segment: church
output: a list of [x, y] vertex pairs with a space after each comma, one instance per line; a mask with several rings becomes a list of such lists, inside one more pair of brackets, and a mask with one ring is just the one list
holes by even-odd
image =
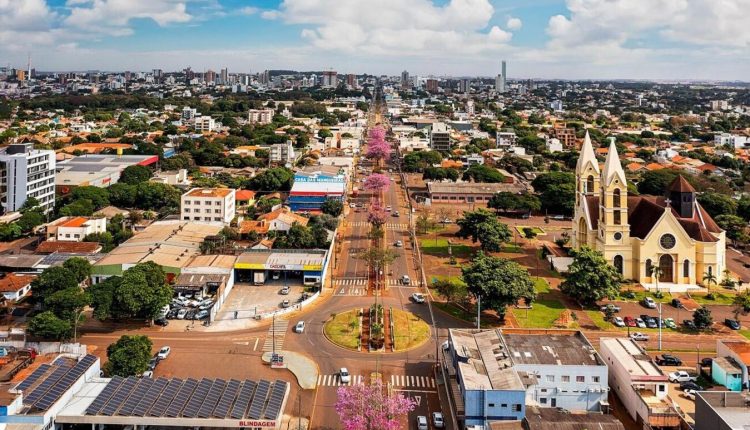
[[651, 288], [658, 281], [660, 289], [684, 290], [703, 283], [704, 276], [711, 273], [720, 283], [725, 268], [726, 234], [697, 202], [695, 189], [682, 176], [678, 176], [662, 196], [629, 196], [626, 178], [613, 141], [601, 169], [596, 157], [587, 131], [576, 168], [576, 193], [571, 242], [574, 249], [587, 246], [602, 253], [607, 261], [619, 271], [626, 280], [633, 280]]

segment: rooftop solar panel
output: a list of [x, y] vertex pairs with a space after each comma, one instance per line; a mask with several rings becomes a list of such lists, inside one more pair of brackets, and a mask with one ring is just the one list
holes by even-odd
[[195, 391], [186, 405], [182, 413], [182, 417], [195, 418], [197, 415], [200, 407], [204, 401], [214, 382], [213, 380], [204, 378], [200, 382]]
[[100, 412], [101, 415], [113, 416], [122, 405], [128, 398], [130, 394], [136, 387], [138, 379], [133, 377], [128, 377], [120, 386], [110, 399], [107, 402]]
[[210, 417], [220, 398], [226, 387], [226, 382], [222, 379], [216, 379], [214, 383], [206, 397], [203, 403], [200, 407], [198, 411], [198, 418], [206, 418]]
[[266, 398], [268, 394], [270, 387], [270, 382], [266, 380], [260, 380], [255, 395], [254, 395], [248, 412], [247, 417], [251, 419], [260, 419], [262, 411], [265, 405]]
[[172, 379], [158, 398], [149, 412], [149, 416], [156, 417], [161, 417], [164, 413], [179, 391], [183, 384], [182, 379]]
[[164, 378], [159, 378], [152, 384], [150, 388], [136, 406], [133, 410], [131, 415], [136, 416], [144, 416], [147, 411], [152, 407], [155, 401], [167, 385], [168, 380]]
[[231, 411], [230, 417], [234, 419], [241, 419], [244, 417], [255, 391], [257, 384], [255, 381], [246, 380], [243, 384], [239, 395]]
[[229, 411], [239, 391], [241, 385], [240, 381], [232, 379], [228, 383], [226, 388], [213, 412], [212, 416], [218, 418], [228, 418]]
[[42, 364], [36, 369], [25, 379], [15, 387], [15, 391], [24, 391], [33, 385], [43, 374], [49, 370], [52, 366], [48, 364]]
[[25, 396], [23, 400], [24, 404], [31, 405], [43, 397], [43, 395], [69, 371], [70, 367], [57, 367], [53, 372], [38, 385], [35, 389], [30, 392], [28, 396]]
[[135, 388], [122, 405], [119, 409], [117, 414], [121, 416], [130, 416], [133, 410], [138, 403], [142, 399], [153, 383], [153, 380], [149, 378], [140, 378]]
[[111, 380], [89, 406], [86, 410], [86, 415], [97, 415], [104, 405], [112, 396], [116, 390], [117, 390], [124, 380], [121, 376], [114, 376]]
[[64, 374], [40, 399], [33, 403], [33, 406], [42, 410], [46, 410], [59, 400], [62, 396], [91, 366], [97, 359], [94, 355], [86, 355]]
[[274, 383], [268, 403], [268, 404], [264, 413], [264, 418], [270, 420], [276, 420], [281, 410], [281, 407], [287, 392], [287, 387], [288, 383], [277, 379]]
[[166, 411], [165, 416], [174, 418], [178, 416], [184, 408], [187, 402], [191, 396], [198, 384], [197, 380], [190, 378], [183, 385], [175, 398], [169, 406]]

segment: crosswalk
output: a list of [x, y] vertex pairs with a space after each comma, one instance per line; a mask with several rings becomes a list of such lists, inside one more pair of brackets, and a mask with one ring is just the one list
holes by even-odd
[[282, 319], [276, 319], [269, 329], [263, 347], [263, 351], [267, 352], [275, 350], [278, 351], [282, 350], [285, 336], [289, 321]]
[[[393, 387], [419, 389], [436, 389], [436, 384], [434, 377], [428, 376], [394, 375], [390, 375], [390, 383]], [[350, 375], [350, 380], [346, 383], [342, 382], [339, 374], [321, 375], [318, 376], [317, 386], [324, 387], [333, 387], [355, 385], [363, 383], [367, 380], [365, 376], [361, 375]]]
[[368, 279], [366, 278], [341, 278], [337, 279], [334, 279], [333, 282], [334, 287], [349, 286], [366, 286]]
[[[408, 231], [408, 223], [385, 223], [385, 229], [389, 230]], [[349, 222], [345, 223], [346, 226], [355, 227], [368, 227], [371, 225], [367, 222], [357, 221], [359, 222]]]

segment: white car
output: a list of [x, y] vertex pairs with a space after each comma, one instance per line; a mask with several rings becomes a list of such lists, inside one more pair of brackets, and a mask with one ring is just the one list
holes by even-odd
[[177, 319], [184, 319], [189, 309], [183, 308], [178, 311], [177, 316], [176, 314]]
[[653, 309], [654, 309], [657, 307], [656, 303], [654, 299], [650, 297], [645, 297], [643, 300], [643, 305], [648, 308]]
[[613, 325], [617, 326], [618, 327], [624, 327], [625, 325], [623, 318], [619, 317], [614, 317], [612, 321]]
[[170, 354], [171, 353], [171, 349], [169, 346], [165, 346], [160, 349], [160, 350], [157, 355], [158, 360], [163, 360], [167, 358]]
[[356, 204], [354, 203], [349, 203], [349, 207], [351, 208], [355, 208], [356, 206]]
[[417, 416], [417, 430], [429, 430], [427, 417], [425, 416]]
[[670, 382], [680, 382], [695, 381], [697, 378], [690, 375], [688, 372], [684, 371], [677, 371], [669, 373], [668, 378]]
[[394, 247], [401, 247], [403, 246], [403, 242], [400, 240], [396, 240], [398, 241], [394, 242]]
[[392, 210], [392, 206], [388, 205], [387, 207], [386, 205], [385, 211], [390, 212]]
[[444, 418], [442, 413], [440, 412], [433, 412], [432, 415], [433, 427], [438, 428], [444, 428], [445, 424], [444, 423]]
[[299, 321], [295, 326], [294, 331], [297, 333], [303, 333], [305, 328], [305, 322], [303, 321]]
[[144, 371], [141, 376], [143, 378], [153, 378], [153, 371], [149, 370], [145, 371]]
[[650, 337], [646, 334], [639, 332], [634, 332], [630, 334], [630, 338], [635, 341], [648, 341]]
[[414, 302], [419, 304], [424, 303], [425, 303], [425, 298], [423, 294], [419, 293], [413, 293], [411, 297]]
[[343, 383], [350, 383], [351, 379], [351, 377], [349, 373], [347, 368], [341, 368], [339, 372], [340, 382]]
[[695, 400], [695, 395], [696, 391], [693, 389], [687, 389], [683, 391], [683, 393], [684, 397], [691, 400]]

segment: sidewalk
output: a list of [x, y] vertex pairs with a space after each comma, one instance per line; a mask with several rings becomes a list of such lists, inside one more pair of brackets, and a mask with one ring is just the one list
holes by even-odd
[[[319, 373], [317, 364], [306, 356], [296, 352], [290, 351], [279, 351], [277, 354], [284, 357], [284, 368], [293, 373], [302, 389], [316, 389]], [[266, 363], [270, 363], [272, 352], [265, 352], [262, 357], [262, 361]]]

